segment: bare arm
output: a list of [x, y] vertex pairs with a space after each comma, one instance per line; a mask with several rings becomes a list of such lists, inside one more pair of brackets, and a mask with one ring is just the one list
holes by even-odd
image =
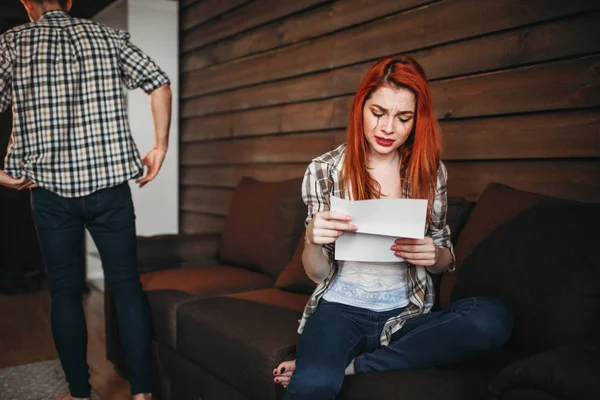
[[155, 147], [166, 151], [168, 148], [169, 135], [171, 120], [172, 96], [170, 85], [166, 84], [150, 93], [150, 104], [154, 122]]
[[172, 96], [170, 87], [167, 83], [150, 92], [150, 104], [154, 122], [155, 147], [143, 157], [142, 162], [147, 168], [146, 175], [136, 181], [142, 188], [156, 177], [160, 170], [164, 161], [168, 147], [169, 136], [171, 117], [171, 110]]

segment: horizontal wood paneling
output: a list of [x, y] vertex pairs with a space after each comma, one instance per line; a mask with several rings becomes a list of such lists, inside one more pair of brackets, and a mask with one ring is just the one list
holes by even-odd
[[337, 134], [344, 134], [344, 130], [315, 133], [302, 133], [293, 135], [277, 136], [203, 143], [196, 143], [185, 146], [182, 152], [181, 164], [186, 166], [201, 165], [236, 164], [265, 163], [292, 162], [306, 162], [334, 147]]
[[[475, 202], [487, 184], [491, 182], [500, 182], [519, 189], [528, 190], [563, 198], [578, 199], [582, 201], [597, 201], [600, 196], [600, 160], [562, 160], [484, 161], [470, 162], [446, 161], [449, 174], [449, 196], [464, 196]], [[307, 165], [285, 164], [247, 168], [242, 166], [213, 167], [210, 172], [207, 167], [187, 169], [187, 181], [196, 183], [201, 182], [206, 185], [219, 184], [223, 187], [234, 188], [243, 176], [250, 176], [262, 180], [280, 180], [301, 177]], [[279, 171], [277, 176], [270, 175], [271, 179], [265, 179], [269, 173], [267, 167], [274, 172]], [[215, 178], [215, 176], [226, 177], [226, 179]]]
[[182, 190], [182, 211], [199, 212], [224, 216], [227, 214], [233, 194], [233, 189], [220, 189], [206, 188], [184, 187]]
[[206, 186], [231, 188], [235, 187], [244, 176], [251, 177], [258, 180], [268, 182], [273, 182], [300, 177], [305, 173], [307, 166], [306, 162], [300, 164], [254, 164], [204, 167], [183, 167], [181, 173], [181, 183], [185, 185], [202, 185]]
[[211, 65], [220, 63], [247, 55], [287, 45], [304, 39], [322, 35], [356, 24], [404, 10], [430, 2], [432, 0], [376, 0], [340, 0], [331, 2], [301, 14], [297, 14], [289, 18], [277, 21], [233, 38], [229, 41], [215, 43], [198, 50], [185, 54], [182, 59], [184, 72]]
[[[432, 83], [431, 88], [435, 114], [439, 118], [457, 118], [570, 108], [576, 108], [600, 106], [600, 56], [590, 56], [582, 58], [537, 65], [508, 70], [450, 79]], [[305, 131], [320, 129], [336, 129], [345, 127], [353, 96], [345, 96], [332, 99], [301, 103], [188, 119], [182, 124], [183, 141], [197, 141], [209, 139]]]
[[181, 233], [221, 233], [225, 224], [225, 218], [209, 215], [201, 214], [193, 212], [181, 212]]
[[443, 134], [443, 159], [450, 160], [518, 159], [537, 158], [563, 158], [600, 157], [600, 109], [524, 115], [441, 122]]
[[183, 35], [182, 40], [182, 50], [188, 51], [245, 30], [298, 11], [330, 0], [296, 0], [292, 1], [270, 0], [254, 0], [228, 14], [227, 18], [221, 18], [202, 25]]
[[182, 229], [187, 232], [221, 231], [235, 187], [244, 175], [266, 182], [302, 177], [310, 160], [343, 142], [350, 104], [361, 79], [377, 58], [389, 55], [412, 54], [424, 67], [430, 80], [434, 109], [443, 133], [443, 156], [449, 171], [449, 194], [476, 200], [489, 182], [499, 182], [521, 189], [567, 198], [600, 202], [600, 40], [600, 3], [594, 0], [498, 0], [490, 3], [478, 0], [412, 0], [404, 2], [388, 0], [303, 0], [299, 2], [281, 2], [273, 0], [204, 0], [183, 8], [182, 102], [181, 187]]
[[[445, 0], [342, 32], [337, 34], [303, 42], [270, 52], [232, 62], [187, 73], [182, 76], [184, 98], [192, 96], [294, 76], [347, 65], [388, 55], [412, 51], [426, 47], [458, 40], [499, 30], [511, 28], [591, 8], [598, 4], [593, 0], [579, 0], [568, 2], [560, 0], [497, 0], [493, 2], [483, 2], [479, 0]], [[516, 14], [515, 9], [521, 10]]]
[[[600, 157], [600, 109], [588, 110], [473, 119], [454, 121], [441, 121], [443, 135], [443, 159], [450, 160], [520, 159], [534, 158]], [[233, 164], [309, 162], [315, 157], [337, 146], [345, 141], [345, 130], [318, 133], [306, 133], [190, 144], [182, 150], [182, 165], [191, 166]]]
[[[430, 80], [438, 80], [448, 77], [517, 66], [560, 58], [571, 57], [600, 52], [600, 22], [600, 10], [589, 13], [579, 14], [571, 18], [521, 28], [415, 52], [411, 54], [420, 62], [426, 71]], [[371, 67], [372, 61], [348, 67], [226, 92], [184, 100], [182, 106], [182, 115], [186, 117], [207, 115], [213, 113], [223, 112], [351, 94], [355, 91], [365, 73]]]
[[182, 26], [185, 31], [193, 27], [201, 24], [210, 19], [220, 15], [243, 4], [247, 3], [252, 0], [205, 0], [190, 6], [182, 16]]
[[591, 160], [554, 160], [504, 161], [500, 162], [494, 161], [469, 162], [465, 163], [457, 162], [447, 162], [449, 177], [448, 196], [463, 196], [475, 202], [489, 182], [499, 182], [519, 189], [541, 193], [546, 195], [583, 201], [596, 202], [600, 201], [600, 158]]

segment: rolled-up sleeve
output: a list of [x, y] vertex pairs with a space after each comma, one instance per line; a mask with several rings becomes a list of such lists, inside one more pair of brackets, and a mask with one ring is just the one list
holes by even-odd
[[126, 87], [131, 90], [141, 88], [148, 94], [160, 87], [166, 84], [171, 84], [168, 77], [153, 60], [136, 46], [130, 42], [130, 34], [126, 32], [120, 32], [121, 36], [120, 59], [121, 73], [123, 81]]
[[[329, 199], [330, 193], [330, 173], [328, 164], [315, 161], [313, 161], [308, 167], [305, 173], [302, 185], [302, 198], [307, 207], [307, 216], [305, 222], [306, 227], [317, 213], [330, 210], [330, 203]], [[327, 244], [322, 246], [323, 252], [331, 264], [333, 261], [334, 244]]]
[[0, 113], [2, 113], [8, 109], [12, 102], [12, 53], [9, 48], [5, 34], [0, 37]]
[[448, 205], [447, 198], [447, 170], [444, 164], [440, 163], [438, 170], [437, 187], [435, 196], [431, 210], [430, 221], [427, 232], [427, 236], [430, 236], [438, 247], [450, 249], [452, 257], [452, 262], [446, 270], [450, 272], [454, 271], [455, 265], [455, 258], [453, 246], [451, 241], [450, 228], [447, 223], [447, 209]]

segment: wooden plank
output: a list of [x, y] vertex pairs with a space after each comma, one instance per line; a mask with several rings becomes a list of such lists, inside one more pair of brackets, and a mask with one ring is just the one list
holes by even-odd
[[246, 111], [229, 114], [221, 114], [207, 117], [187, 119], [182, 122], [182, 142], [188, 142], [219, 138], [248, 136], [288, 132], [286, 133], [344, 128], [348, 113], [350, 98], [344, 97], [335, 99], [305, 103], [301, 103], [278, 107]]
[[451, 160], [554, 158], [600, 157], [600, 108], [591, 110], [574, 111], [476, 119], [442, 122], [443, 140], [443, 158]]
[[217, 42], [186, 54], [182, 57], [182, 65], [184, 72], [231, 60], [244, 56], [276, 48], [323, 35], [354, 25], [382, 17], [405, 10], [430, 2], [432, 0], [407, 0], [403, 1], [391, 0], [344, 0], [330, 3], [290, 17], [241, 34], [226, 41]]
[[191, 212], [199, 212], [223, 216], [227, 215], [230, 203], [234, 193], [232, 189], [215, 189], [209, 188], [183, 187], [182, 191], [181, 210]]
[[240, 180], [245, 176], [254, 178], [261, 181], [274, 182], [295, 178], [302, 177], [306, 170], [308, 163], [305, 162], [300, 164], [261, 164], [239, 165], [199, 167], [184, 167], [181, 171], [181, 183], [185, 185], [201, 185], [215, 187], [232, 188], [236, 187]]
[[[581, 58], [445, 80], [431, 83], [431, 88], [435, 114], [439, 119], [464, 118], [468, 117], [600, 106], [600, 77], [596, 72], [600, 67], [600, 55]], [[299, 103], [188, 119], [182, 124], [183, 142], [220, 138], [274, 134], [278, 133], [330, 129], [344, 129], [346, 124], [353, 96], [344, 96], [332, 99], [315, 101], [310, 103]]]
[[[590, 13], [580, 14], [566, 19], [535, 25], [440, 46], [411, 54], [422, 64], [431, 81], [449, 77], [524, 65], [544, 61], [595, 53], [600, 51], [600, 9]], [[216, 94], [188, 99], [182, 102], [182, 115], [186, 117], [294, 102], [349, 94], [355, 91], [364, 75], [374, 62], [371, 61], [348, 67], [314, 74]]]
[[439, 2], [320, 38], [303, 42], [273, 51], [208, 68], [201, 69], [183, 74], [183, 98], [290, 77], [376, 59], [391, 54], [403, 53], [488, 33], [512, 28], [566, 15], [596, 7], [596, 0], [580, 0], [568, 2], [560, 0], [499, 0], [492, 2], [484, 2], [477, 0], [444, 0]]
[[335, 138], [339, 131], [330, 131], [319, 133], [306, 133], [245, 139], [239, 139], [202, 143], [191, 143], [183, 146], [180, 163], [185, 166], [206, 165], [239, 164], [293, 162], [308, 162], [313, 158], [333, 149]]
[[252, 0], [206, 0], [192, 6], [183, 11], [181, 15], [182, 21], [182, 26], [183, 30], [188, 30], [209, 20], [247, 3]]
[[185, 52], [202, 46], [212, 42], [226, 38], [235, 34], [271, 21], [278, 18], [284, 17], [309, 7], [333, 0], [296, 0], [292, 1], [270, 0], [254, 0], [230, 13], [224, 18], [215, 19], [192, 30], [182, 35], [182, 50]]
[[225, 224], [225, 218], [221, 217], [191, 212], [181, 212], [181, 227], [182, 233], [218, 233], [222, 232]]
[[435, 113], [438, 118], [464, 117], [537, 111], [600, 106], [600, 55], [533, 66], [435, 82], [432, 86]]
[[600, 158], [586, 160], [518, 161], [446, 162], [449, 174], [448, 187], [448, 196], [463, 196], [472, 201], [476, 201], [489, 182], [499, 182], [520, 189], [557, 197], [589, 202], [600, 202]]

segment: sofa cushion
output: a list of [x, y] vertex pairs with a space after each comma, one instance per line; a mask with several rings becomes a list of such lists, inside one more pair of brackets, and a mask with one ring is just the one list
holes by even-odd
[[597, 232], [600, 225], [600, 204], [587, 204], [571, 202], [562, 204], [540, 204], [523, 212], [498, 228], [472, 250], [471, 254], [463, 263], [452, 297], [453, 301], [471, 296], [488, 295], [502, 299], [515, 313], [515, 327], [509, 343], [516, 350], [526, 354], [545, 350], [587, 335], [600, 329], [600, 259], [597, 253], [598, 241]]
[[224, 294], [265, 288], [273, 286], [273, 280], [267, 276], [262, 274], [241, 268], [223, 265], [210, 266], [183, 268], [153, 272], [140, 275], [140, 279], [145, 291], [153, 290], [170, 289], [182, 291], [200, 297], [209, 297]]
[[177, 312], [180, 306], [185, 303], [198, 300], [198, 298], [188, 293], [176, 290], [153, 290], [147, 292], [150, 308], [153, 339], [173, 349], [176, 349], [177, 325]]
[[291, 258], [303, 229], [306, 210], [301, 197], [301, 179], [296, 179], [279, 182], [260, 182], [251, 178], [243, 178], [236, 189], [227, 215], [220, 248], [220, 263], [239, 266], [264, 273], [275, 279], [287, 264]]
[[304, 248], [305, 239], [303, 233], [301, 238], [299, 241], [292, 258], [285, 268], [281, 273], [276, 281], [275, 286], [283, 290], [306, 294], [310, 294], [315, 290], [316, 284], [307, 275], [304, 268], [302, 260], [302, 255]]
[[478, 400], [483, 398], [486, 392], [487, 382], [491, 374], [488, 370], [429, 369], [427, 370], [407, 370], [380, 372], [365, 374], [359, 374], [346, 377], [342, 389], [340, 398], [344, 400], [392, 399], [427, 400], [435, 399], [452, 400]]
[[301, 313], [286, 308], [233, 298], [221, 297], [201, 300], [183, 305], [179, 310], [178, 321], [178, 351], [229, 385], [247, 394], [249, 398], [264, 399], [275, 398], [276, 386], [273, 382], [272, 372], [276, 365], [294, 352], [298, 336], [296, 332]]
[[302, 313], [309, 298], [309, 295], [302, 294], [281, 290], [277, 288], [271, 288], [254, 291], [251, 291], [226, 295], [224, 297], [234, 298], [251, 301], [259, 303], [269, 304], [274, 306], [286, 308]]
[[561, 202], [562, 200], [530, 192], [515, 189], [499, 183], [491, 183], [484, 190], [460, 233], [455, 247], [456, 263], [456, 270], [451, 273], [444, 272], [439, 292], [440, 304], [444, 308], [450, 304], [450, 295], [458, 277], [460, 268], [463, 262], [469, 255], [475, 246], [488, 236], [492, 231], [502, 224], [523, 211], [541, 202]]

